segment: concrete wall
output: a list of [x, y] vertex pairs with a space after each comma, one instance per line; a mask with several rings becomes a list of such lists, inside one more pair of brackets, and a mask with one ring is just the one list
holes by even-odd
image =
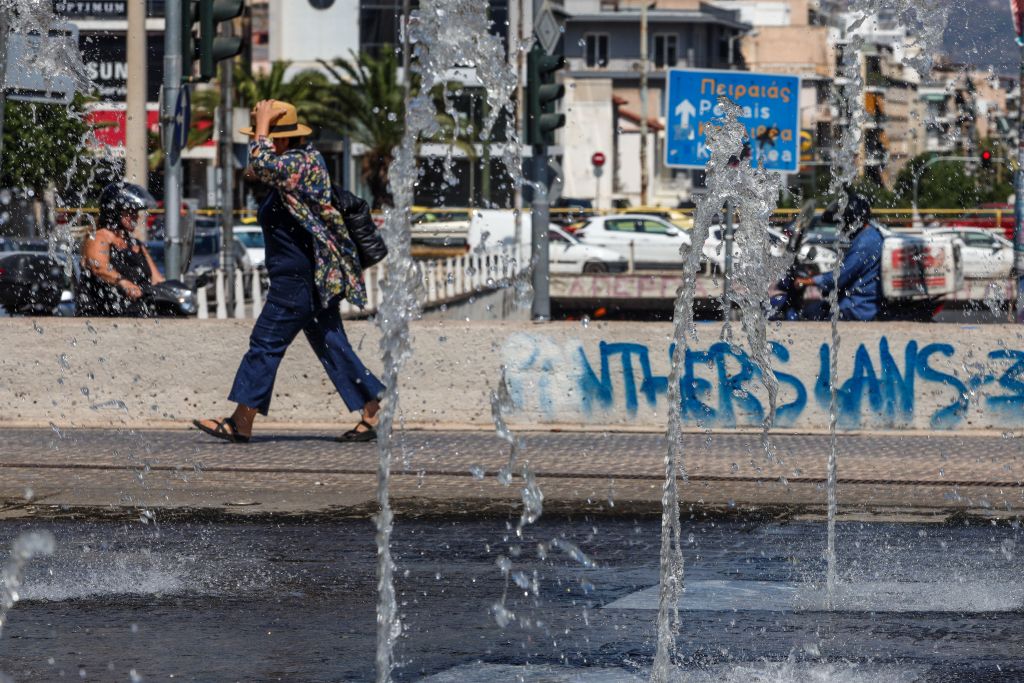
[[[403, 378], [401, 408], [407, 426], [491, 426], [489, 396], [505, 366], [509, 390], [519, 409], [510, 421], [519, 426], [664, 429], [672, 326], [665, 324], [609, 323], [502, 323], [422, 322], [413, 328], [414, 355]], [[60, 426], [181, 424], [196, 416], [225, 415], [230, 408], [225, 398], [238, 362], [245, 349], [251, 321], [88, 321], [77, 319], [0, 319], [0, 424], [48, 424]], [[996, 326], [843, 324], [839, 360], [840, 396], [839, 424], [842, 429], [983, 430], [1007, 431], [1024, 428], [1024, 341], [1020, 327]], [[768, 405], [757, 369], [747, 354], [720, 341], [721, 325], [704, 323], [687, 353], [684, 376], [684, 406], [689, 427], [721, 429], [759, 426]], [[805, 323], [772, 327], [772, 359], [779, 382], [777, 427], [802, 431], [828, 429], [829, 325]], [[282, 363], [271, 413], [274, 422], [347, 424], [350, 420], [304, 340], [299, 338]], [[377, 331], [369, 322], [347, 323], [350, 338], [369, 366], [380, 369]]]

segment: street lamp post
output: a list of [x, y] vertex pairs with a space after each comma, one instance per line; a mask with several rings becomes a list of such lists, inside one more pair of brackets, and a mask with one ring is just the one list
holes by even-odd
[[1017, 280], [1016, 322], [1023, 322], [1021, 317], [1024, 312], [1024, 42], [1021, 38], [1021, 33], [1020, 4], [1015, 2], [1013, 6], [1020, 50], [1020, 67], [1018, 85], [1018, 149], [1017, 158], [1018, 166], [1015, 178], [1015, 185], [1014, 257], [1014, 267]]

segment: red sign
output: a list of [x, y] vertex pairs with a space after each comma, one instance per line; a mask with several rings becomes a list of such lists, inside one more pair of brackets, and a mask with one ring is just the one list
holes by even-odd
[[1024, 0], [1010, 0], [1011, 11], [1014, 29], [1019, 45], [1024, 39]]
[[[591, 156], [591, 161], [593, 165], [599, 167], [603, 166], [606, 160], [605, 155], [601, 152], [596, 152]], [[1019, 1], [1024, 2], [1024, 0]]]
[[[86, 121], [95, 126], [96, 141], [103, 147], [124, 148], [126, 134], [125, 129], [127, 112], [122, 109], [95, 109], [88, 112]], [[146, 111], [147, 129], [156, 134], [159, 130], [159, 111]]]

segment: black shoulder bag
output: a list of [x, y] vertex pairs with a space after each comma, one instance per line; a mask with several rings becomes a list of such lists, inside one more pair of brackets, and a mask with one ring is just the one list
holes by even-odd
[[371, 216], [369, 205], [364, 200], [336, 185], [332, 185], [332, 202], [343, 218], [350, 236], [355, 245], [361, 268], [365, 270], [383, 260], [388, 254], [386, 245]]

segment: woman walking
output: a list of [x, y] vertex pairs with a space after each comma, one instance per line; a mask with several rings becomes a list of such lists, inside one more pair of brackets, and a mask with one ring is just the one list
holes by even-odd
[[324, 158], [304, 139], [312, 130], [299, 122], [295, 106], [284, 102], [264, 99], [253, 110], [252, 127], [240, 131], [252, 138], [249, 148], [249, 172], [271, 189], [259, 207], [258, 218], [266, 243], [266, 266], [270, 282], [266, 303], [252, 331], [249, 348], [238, 370], [228, 399], [238, 404], [231, 417], [192, 421], [197, 428], [216, 437], [233, 442], [248, 442], [256, 414], [268, 414], [277, 369], [287, 348], [301, 329], [349, 410], [362, 412], [358, 425], [338, 438], [342, 441], [373, 441], [376, 437], [377, 411], [385, 387], [358, 359], [347, 338], [340, 317], [339, 303], [343, 298], [360, 307], [366, 304], [361, 265], [345, 222], [371, 221], [368, 205], [350, 195], [340, 198], [347, 206], [333, 206], [331, 185]]

